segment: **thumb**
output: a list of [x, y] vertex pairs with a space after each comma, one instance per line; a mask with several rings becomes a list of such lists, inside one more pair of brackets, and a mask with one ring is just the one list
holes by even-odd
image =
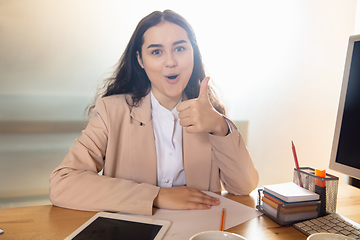
[[204, 98], [206, 97], [207, 99], [208, 95], [207, 93], [208, 83], [210, 79], [210, 77], [205, 77], [201, 83], [200, 84], [200, 89], [198, 98]]

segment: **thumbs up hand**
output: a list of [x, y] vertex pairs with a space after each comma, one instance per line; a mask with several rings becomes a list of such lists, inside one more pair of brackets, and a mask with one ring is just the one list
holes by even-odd
[[206, 76], [203, 80], [200, 85], [200, 90], [198, 98], [185, 101], [181, 103], [177, 106], [177, 110], [179, 111], [180, 125], [183, 126], [188, 133], [196, 133], [205, 132], [220, 136], [225, 136], [228, 131], [228, 126], [223, 116], [214, 109], [210, 102], [207, 91], [210, 78]]

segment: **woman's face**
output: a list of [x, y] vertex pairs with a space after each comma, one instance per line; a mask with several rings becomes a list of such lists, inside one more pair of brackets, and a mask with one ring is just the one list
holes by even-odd
[[152, 92], [159, 102], [167, 109], [172, 110], [179, 101], [181, 99], [183, 91], [188, 83], [192, 73], [194, 64], [193, 49], [186, 31], [181, 27], [175, 24], [168, 22], [163, 22], [149, 29], [143, 34], [144, 42], [142, 46], [142, 57], [141, 59], [138, 53], [138, 60], [140, 65], [145, 71], [151, 83]]

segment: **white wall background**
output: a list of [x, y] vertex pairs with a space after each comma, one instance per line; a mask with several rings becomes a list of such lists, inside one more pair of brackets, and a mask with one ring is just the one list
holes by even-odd
[[234, 120], [248, 122], [248, 147], [260, 174], [260, 185], [287, 181], [291, 181], [294, 164], [291, 149], [291, 140], [296, 144], [300, 165], [327, 169], [330, 155], [348, 38], [356, 32], [356, 0], [262, 0], [252, 1], [246, 0], [218, 1], [210, 4], [206, 1], [186, 0], [182, 1], [108, 0], [101, 1], [87, 0], [58, 1], [54, 0], [0, 0], [0, 120], [81, 120], [83, 109], [91, 98], [99, 81], [112, 71], [137, 23], [141, 18], [154, 10], [173, 9], [187, 18], [195, 30], [206, 67], [213, 81], [220, 89], [229, 111], [229, 116]]

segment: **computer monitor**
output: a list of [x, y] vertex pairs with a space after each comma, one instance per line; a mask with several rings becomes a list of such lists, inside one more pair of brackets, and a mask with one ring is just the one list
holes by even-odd
[[360, 179], [360, 35], [353, 35], [355, 36], [350, 36], [349, 41], [346, 59], [342, 85], [338, 111], [331, 155], [329, 168], [355, 178]]

